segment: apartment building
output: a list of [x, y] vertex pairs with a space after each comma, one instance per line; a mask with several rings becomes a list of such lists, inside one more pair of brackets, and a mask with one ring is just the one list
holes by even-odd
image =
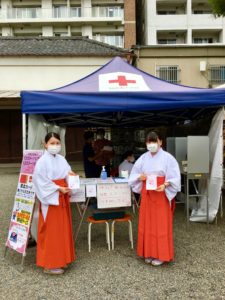
[[0, 3], [1, 8], [0, 13], [0, 36], [12, 36], [19, 37], [30, 36], [34, 37], [47, 36], [85, 36], [95, 40], [119, 47], [123, 47], [128, 48], [136, 43], [135, 0], [1, 0]]
[[137, 66], [147, 72], [171, 83], [187, 85], [205, 88], [208, 87], [215, 87], [225, 83], [225, 18], [217, 18], [213, 15], [212, 10], [207, 0], [137, 0], [136, 4], [137, 22], [137, 44], [135, 52], [138, 56]]
[[194, 44], [225, 44], [225, 18], [215, 18], [209, 5], [208, 0], [137, 0], [138, 30], [138, 38], [139, 36], [138, 44], [146, 45], [169, 44], [185, 44], [189, 45]]

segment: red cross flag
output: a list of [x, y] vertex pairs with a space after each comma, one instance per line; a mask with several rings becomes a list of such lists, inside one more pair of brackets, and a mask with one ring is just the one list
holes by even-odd
[[149, 91], [150, 89], [147, 85], [144, 79], [141, 75], [133, 74], [134, 73], [117, 72], [113, 72], [115, 73], [100, 74], [99, 77], [99, 91]]

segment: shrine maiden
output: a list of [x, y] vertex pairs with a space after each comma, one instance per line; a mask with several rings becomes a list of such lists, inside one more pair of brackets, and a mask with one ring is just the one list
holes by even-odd
[[165, 262], [171, 262], [174, 258], [173, 235], [173, 209], [174, 199], [178, 191], [180, 191], [180, 173], [178, 164], [174, 157], [161, 148], [162, 142], [160, 136], [155, 132], [151, 132], [147, 135], [146, 140], [147, 152], [142, 155], [135, 163], [129, 178], [129, 184], [134, 192], [141, 193], [141, 201], [139, 214], [137, 256], [143, 257], [146, 263], [150, 263], [155, 266], [161, 265]]
[[67, 187], [66, 178], [68, 174], [74, 174], [66, 160], [62, 155], [58, 154], [61, 149], [61, 144], [59, 135], [52, 132], [46, 135], [45, 140], [45, 151], [42, 157], [37, 161], [33, 176], [33, 181], [36, 194], [40, 202], [39, 205], [39, 214], [37, 240], [37, 258], [36, 260], [37, 266], [43, 267], [45, 273], [58, 275], [64, 272], [64, 267], [75, 260], [75, 254], [72, 230], [72, 224], [69, 197], [70, 189]]

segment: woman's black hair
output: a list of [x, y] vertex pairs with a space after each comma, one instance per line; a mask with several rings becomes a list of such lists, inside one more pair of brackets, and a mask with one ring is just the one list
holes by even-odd
[[123, 160], [127, 159], [128, 156], [132, 156], [133, 154], [134, 153], [130, 150], [126, 151], [122, 156], [122, 158]]
[[45, 139], [45, 143], [47, 144], [49, 140], [53, 137], [59, 140], [60, 142], [60, 138], [59, 134], [58, 134], [54, 132], [50, 132], [46, 134]]
[[146, 142], [157, 142], [159, 138], [160, 141], [161, 139], [162, 141], [162, 139], [161, 135], [157, 132], [156, 131], [152, 131], [148, 133], [146, 137]]

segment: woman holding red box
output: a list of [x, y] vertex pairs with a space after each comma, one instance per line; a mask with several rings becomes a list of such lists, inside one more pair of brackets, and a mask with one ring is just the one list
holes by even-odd
[[155, 266], [161, 265], [165, 262], [171, 262], [174, 258], [173, 235], [173, 209], [174, 199], [178, 191], [180, 191], [180, 172], [178, 164], [175, 158], [170, 154], [162, 149], [162, 140], [157, 132], [150, 132], [146, 138], [146, 146], [148, 151], [139, 158], [134, 165], [129, 180], [129, 184], [134, 192], [141, 193], [141, 202], [139, 214], [138, 235], [138, 239], [137, 252], [138, 256], [143, 257], [146, 263], [150, 263]]

